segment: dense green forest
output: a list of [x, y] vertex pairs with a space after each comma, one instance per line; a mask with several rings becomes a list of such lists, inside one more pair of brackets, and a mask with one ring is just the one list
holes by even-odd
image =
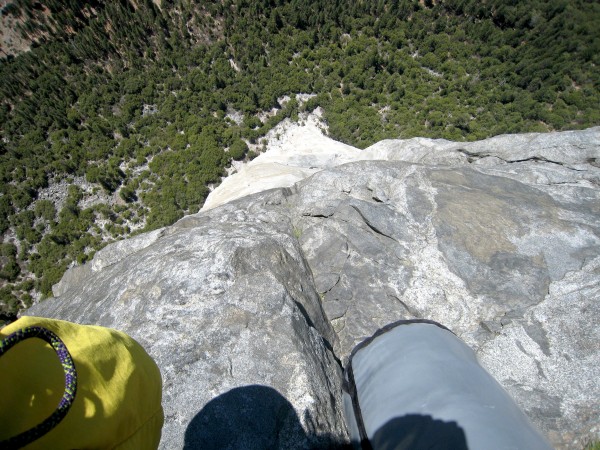
[[[31, 50], [15, 55], [4, 54], [0, 62], [0, 237], [0, 312], [26, 308], [36, 297], [51, 295], [51, 288], [72, 263], [83, 263], [108, 242], [173, 223], [185, 214], [198, 212], [209, 191], [208, 186], [218, 182], [232, 159], [250, 158], [256, 153], [248, 150], [282, 119], [321, 107], [333, 138], [363, 148], [383, 138], [437, 137], [458, 140], [473, 140], [511, 132], [580, 129], [600, 124], [600, 4], [592, 0], [449, 0], [445, 1], [375, 0], [223, 0], [219, 1], [151, 0], [12, 0], [0, 12], [31, 45]], [[308, 102], [299, 104], [293, 94], [315, 94]], [[64, 187], [60, 200], [51, 195], [58, 185]], [[293, 99], [283, 106], [277, 101], [287, 94]], [[276, 115], [264, 115], [275, 108]]]

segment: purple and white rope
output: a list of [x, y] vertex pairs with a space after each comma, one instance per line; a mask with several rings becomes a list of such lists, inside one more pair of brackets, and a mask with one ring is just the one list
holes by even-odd
[[51, 415], [39, 424], [32, 428], [16, 436], [0, 442], [0, 448], [5, 449], [14, 449], [22, 447], [34, 441], [47, 433], [61, 422], [64, 418], [72, 405], [76, 395], [77, 387], [77, 375], [75, 366], [72, 358], [67, 348], [61, 339], [53, 332], [44, 328], [35, 326], [24, 328], [13, 333], [0, 341], [0, 357], [16, 344], [30, 338], [39, 338], [49, 343], [58, 355], [65, 374], [65, 390], [57, 408]]

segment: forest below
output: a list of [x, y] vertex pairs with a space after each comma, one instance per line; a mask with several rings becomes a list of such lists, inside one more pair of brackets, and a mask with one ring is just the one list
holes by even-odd
[[[12, 0], [1, 9], [2, 19], [24, 40], [31, 43], [31, 50], [13, 54], [3, 47], [0, 63], [0, 265], [0, 312], [17, 311], [52, 293], [51, 289], [70, 265], [84, 263], [109, 242], [167, 225], [200, 209], [212, 185], [219, 183], [232, 159], [252, 158], [260, 150], [265, 134], [284, 118], [297, 119], [299, 113], [322, 107], [331, 137], [362, 149], [384, 138], [428, 137], [470, 141], [505, 133], [581, 129], [600, 124], [600, 3], [593, 0], [381, 0], [377, 1], [321, 0], [164, 0], [155, 2], [148, 0]], [[295, 95], [312, 94], [307, 102], [297, 102]], [[51, 195], [62, 188], [63, 196]]]

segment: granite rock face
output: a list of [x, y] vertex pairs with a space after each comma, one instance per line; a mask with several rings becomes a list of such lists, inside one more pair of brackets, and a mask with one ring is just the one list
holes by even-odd
[[[239, 437], [250, 448], [332, 448], [347, 441], [340, 408], [341, 368], [353, 346], [382, 326], [399, 319], [418, 318], [436, 320], [452, 330], [476, 351], [481, 361], [557, 448], [581, 448], [587, 439], [599, 439], [600, 380], [600, 248], [600, 127], [581, 132], [503, 136], [470, 144], [436, 140], [384, 141], [362, 152], [359, 161], [323, 170], [289, 188], [275, 189], [245, 197], [186, 218], [170, 227], [104, 248], [89, 265], [70, 270], [55, 291], [57, 297], [34, 306], [28, 313], [118, 328], [135, 337], [156, 360], [163, 374], [165, 418], [162, 448], [202, 448], [202, 441], [240, 423], [240, 415], [253, 418], [265, 433]], [[239, 404], [246, 405], [229, 415], [222, 412]]]
[[[288, 218], [275, 211], [265, 212], [267, 223], [247, 212], [227, 206], [212, 215], [191, 216], [160, 232], [136, 237], [136, 245], [115, 244], [104, 249], [86, 271], [81, 269], [65, 277], [70, 282], [60, 284], [61, 296], [39, 304], [30, 313], [101, 325], [125, 331], [141, 343], [158, 364], [163, 375], [165, 420], [161, 448], [250, 448], [333, 448], [347, 439], [339, 403], [341, 368], [332, 350], [337, 338], [323, 311], [307, 265]], [[240, 416], [257, 424], [240, 430]], [[216, 435], [221, 435], [221, 447], [216, 446]], [[234, 441], [222, 441], [228, 436]]]

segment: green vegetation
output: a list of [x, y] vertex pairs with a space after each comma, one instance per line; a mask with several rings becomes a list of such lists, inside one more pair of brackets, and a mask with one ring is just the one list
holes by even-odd
[[229, 155], [232, 159], [237, 160], [242, 160], [249, 151], [248, 145], [243, 141], [239, 139], [233, 143], [229, 149]]
[[[151, 0], [63, 1], [12, 0], [1, 12], [18, 20], [21, 34], [33, 42], [31, 52], [5, 56], [0, 63], [0, 181], [0, 232], [3, 244], [0, 260], [0, 310], [14, 310], [28, 305], [37, 291], [46, 297], [67, 267], [74, 262], [83, 263], [108, 242], [139, 231], [158, 228], [199, 210], [209, 192], [208, 185], [218, 183], [231, 159], [255, 158], [263, 136], [284, 118], [296, 119], [300, 111], [322, 107], [333, 138], [363, 148], [383, 138], [426, 136], [468, 141], [510, 132], [580, 129], [600, 124], [600, 37], [599, 33], [600, 3], [581, 0], [484, 1], [466, 0], [429, 1], [389, 0], [361, 2], [321, 0], [264, 0], [162, 1], [160, 8]], [[293, 97], [296, 93], [317, 94], [302, 105]], [[57, 186], [65, 187], [62, 201], [47, 193]], [[279, 108], [276, 115], [260, 120], [271, 108]], [[287, 95], [293, 98], [282, 107], [277, 100]], [[244, 118], [233, 121], [232, 112]]]

